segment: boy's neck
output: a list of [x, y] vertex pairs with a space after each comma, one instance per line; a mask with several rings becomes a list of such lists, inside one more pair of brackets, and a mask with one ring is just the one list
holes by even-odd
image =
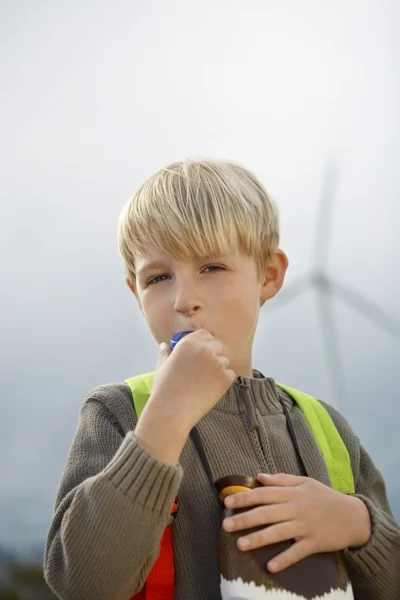
[[230, 368], [233, 369], [237, 376], [249, 378], [253, 378], [253, 374], [252, 363], [251, 358], [250, 360], [246, 360], [237, 362], [235, 361], [231, 363]]

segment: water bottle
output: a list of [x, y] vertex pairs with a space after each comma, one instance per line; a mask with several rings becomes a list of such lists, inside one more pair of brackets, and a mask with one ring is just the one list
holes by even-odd
[[[222, 600], [300, 600], [353, 600], [354, 598], [346, 568], [339, 552], [323, 553], [312, 555], [278, 573], [271, 573], [266, 569], [267, 562], [294, 544], [294, 539], [272, 544], [256, 549], [244, 552], [238, 549], [237, 544], [238, 538], [269, 526], [264, 525], [238, 532], [226, 532], [221, 525], [218, 552]], [[215, 483], [221, 500], [224, 500], [228, 495], [251, 490], [262, 485], [257, 479], [243, 475], [232, 475], [220, 479]], [[249, 507], [239, 509], [224, 507], [222, 519], [253, 509]]]
[[173, 351], [174, 348], [181, 339], [187, 335], [195, 331], [196, 330], [183, 330], [173, 335], [170, 341], [170, 346]]

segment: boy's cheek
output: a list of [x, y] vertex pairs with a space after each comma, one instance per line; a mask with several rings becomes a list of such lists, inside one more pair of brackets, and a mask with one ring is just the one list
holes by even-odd
[[164, 318], [160, 318], [159, 314], [163, 314], [162, 310], [158, 311], [155, 306], [151, 307], [145, 307], [142, 313], [146, 320], [151, 333], [156, 342], [160, 344], [163, 342], [169, 343], [172, 333], [171, 335], [172, 328], [169, 323], [167, 317], [167, 315], [164, 311]]

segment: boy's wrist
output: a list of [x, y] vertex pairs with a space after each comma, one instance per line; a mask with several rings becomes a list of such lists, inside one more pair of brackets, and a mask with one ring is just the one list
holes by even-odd
[[175, 465], [178, 463], [180, 455], [188, 437], [191, 429], [190, 424], [185, 422], [182, 414], [172, 413], [170, 409], [165, 404], [162, 399], [150, 398], [139, 420], [135, 430], [136, 436], [141, 445], [145, 447], [155, 458], [168, 464]]
[[371, 520], [368, 508], [362, 500], [356, 496], [348, 495], [348, 501], [352, 503], [354, 514], [354, 528], [352, 532], [352, 538], [348, 547], [352, 549], [358, 548], [366, 544], [370, 540], [372, 528]]

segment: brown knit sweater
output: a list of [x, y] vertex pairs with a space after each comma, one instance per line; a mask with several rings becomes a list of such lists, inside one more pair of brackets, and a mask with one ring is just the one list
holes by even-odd
[[[48, 536], [45, 558], [45, 577], [51, 587], [61, 600], [128, 600], [141, 588], [158, 553], [159, 544], [175, 496], [179, 496], [179, 513], [173, 524], [173, 538], [176, 575], [175, 600], [220, 600], [217, 548], [220, 525], [220, 513], [208, 480], [191, 440], [186, 442], [177, 467], [170, 466], [157, 460], [139, 444], [135, 437], [136, 420], [130, 388], [124, 384], [109, 384], [94, 389], [86, 399], [57, 495], [55, 512]], [[325, 464], [313, 436], [301, 411], [286, 394], [276, 387], [272, 379], [260, 377], [256, 371], [255, 377], [247, 379], [259, 426], [251, 432], [240, 386], [235, 382], [221, 400], [197, 425], [214, 479], [239, 472], [255, 477], [259, 472], [300, 474], [300, 466], [288, 432], [278, 393], [288, 408], [305, 465], [310, 476], [328, 485], [330, 481]], [[382, 477], [346, 421], [336, 410], [324, 403], [345, 443], [350, 454], [357, 495], [367, 504], [372, 520], [372, 537], [363, 548], [343, 551], [356, 600], [400, 600], [400, 529], [394, 520], [388, 502]]]

